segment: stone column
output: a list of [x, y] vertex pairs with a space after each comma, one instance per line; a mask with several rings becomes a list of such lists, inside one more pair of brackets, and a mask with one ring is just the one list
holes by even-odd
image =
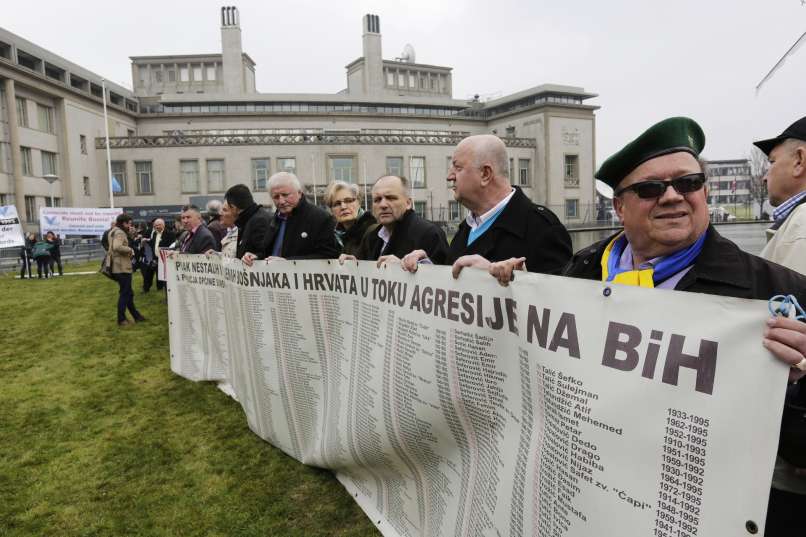
[[19, 126], [16, 105], [15, 81], [7, 78], [4, 82], [6, 99], [6, 107], [8, 111], [8, 123], [10, 139], [10, 145], [14, 183], [14, 194], [15, 204], [21, 221], [27, 223], [29, 219], [33, 219], [37, 215], [28, 215], [25, 203], [25, 192], [22, 169]]

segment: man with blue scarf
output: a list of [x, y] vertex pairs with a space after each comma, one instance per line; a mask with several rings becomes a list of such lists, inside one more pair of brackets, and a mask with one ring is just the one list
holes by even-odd
[[[794, 295], [801, 304], [806, 304], [806, 277], [786, 268], [740, 250], [738, 246], [721, 236], [709, 222], [704, 167], [698, 158], [705, 144], [705, 136], [697, 123], [687, 117], [668, 118], [651, 127], [602, 164], [595, 176], [614, 188], [613, 206], [623, 224], [624, 230], [575, 254], [562, 273], [566, 276], [604, 281], [620, 284], [742, 298], [767, 300], [776, 295]], [[806, 372], [806, 323], [780, 317], [769, 321], [766, 328], [760, 327], [761, 343], [777, 358], [791, 366], [789, 380], [796, 383]], [[806, 535], [806, 518], [799, 509], [791, 511], [791, 518], [780, 524], [776, 519], [790, 507], [780, 505], [779, 496], [772, 494], [767, 524], [767, 536]], [[523, 263], [523, 258], [514, 258], [490, 265], [489, 272], [503, 284], [508, 284], [513, 274]], [[781, 445], [806, 456], [806, 439], [781, 435]], [[658, 295], [659, 308], [663, 301], [661, 291]], [[742, 366], [738, 356], [736, 367]]]

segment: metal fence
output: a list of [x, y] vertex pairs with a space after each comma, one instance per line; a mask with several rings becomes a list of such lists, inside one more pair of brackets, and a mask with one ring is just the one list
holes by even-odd
[[[106, 253], [98, 239], [65, 239], [60, 249], [62, 264], [77, 263], [95, 260], [100, 261]], [[0, 250], [0, 272], [17, 271], [21, 269], [22, 260], [20, 257], [20, 247], [14, 248], [7, 248]]]

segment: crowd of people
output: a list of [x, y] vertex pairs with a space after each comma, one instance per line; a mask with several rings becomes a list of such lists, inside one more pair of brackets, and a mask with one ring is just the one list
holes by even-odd
[[[298, 177], [288, 172], [276, 173], [267, 180], [274, 212], [257, 203], [247, 185], [235, 185], [226, 192], [224, 201], [207, 206], [207, 221], [196, 206], [183, 207], [177, 236], [166, 230], [164, 221], [156, 219], [149, 234], [139, 240], [156, 258], [161, 247], [188, 254], [219, 254], [240, 259], [246, 265], [283, 259], [371, 260], [380, 265], [398, 264], [404, 270], [414, 272], [423, 263], [451, 266], [455, 278], [467, 267], [486, 270], [503, 285], [509, 285], [519, 270], [653, 288], [766, 300], [775, 295], [791, 295], [806, 305], [806, 118], [801, 119], [777, 137], [755, 143], [769, 156], [770, 166], [766, 179], [772, 204], [777, 207], [768, 245], [760, 257], [748, 254], [718, 233], [708, 218], [706, 166], [699, 157], [706, 140], [700, 125], [688, 118], [675, 117], [656, 123], [603, 163], [595, 177], [614, 188], [613, 209], [624, 227], [612, 236], [573, 254], [569, 232], [549, 209], [531, 201], [510, 179], [505, 143], [491, 134], [464, 138], [455, 149], [447, 179], [456, 201], [469, 212], [449, 244], [442, 228], [414, 212], [409, 180], [402, 176], [388, 175], [378, 178], [371, 189], [371, 211], [366, 211], [357, 185], [336, 181], [327, 186], [325, 199], [329, 212], [307, 201]], [[766, 535], [806, 535], [806, 521], [798, 509], [806, 499], [806, 393], [797, 382], [806, 374], [806, 322], [778, 316], [770, 319], [758, 342], [790, 367], [784, 424], [769, 507]], [[133, 303], [131, 288], [131, 217], [120, 215], [108, 247], [120, 289], [117, 320], [124, 325], [126, 308], [137, 322], [143, 320]], [[155, 266], [148, 262], [143, 271], [143, 291], [150, 289]]]
[[34, 233], [28, 233], [25, 237], [25, 243], [20, 249], [20, 258], [21, 264], [20, 279], [33, 279], [33, 265], [36, 264], [37, 278], [46, 279], [56, 275], [56, 268], [58, 268], [58, 275], [63, 277], [63, 269], [61, 255], [62, 239], [51, 230], [40, 236]]

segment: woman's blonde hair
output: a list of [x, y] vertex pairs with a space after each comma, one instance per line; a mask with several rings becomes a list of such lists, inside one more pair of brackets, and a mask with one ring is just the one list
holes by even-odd
[[327, 186], [324, 197], [325, 203], [329, 208], [332, 204], [333, 199], [339, 190], [346, 189], [350, 191], [355, 198], [360, 200], [360, 194], [358, 185], [341, 181], [333, 181]]

